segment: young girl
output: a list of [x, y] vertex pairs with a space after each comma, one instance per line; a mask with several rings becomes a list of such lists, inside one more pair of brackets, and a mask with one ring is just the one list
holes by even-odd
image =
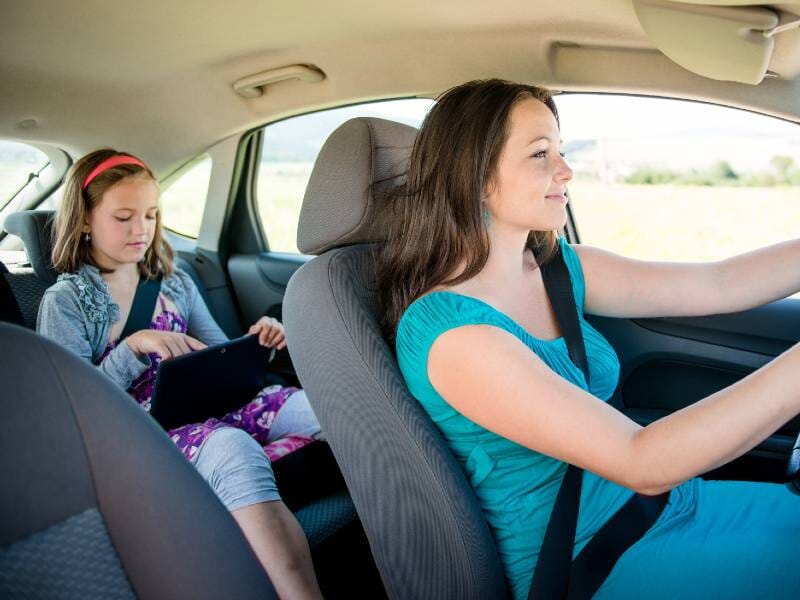
[[[398, 363], [410, 389], [436, 423], [471, 483], [490, 526], [515, 599], [527, 598], [550, 516], [568, 462], [585, 469], [572, 556], [578, 554], [636, 493], [651, 496], [668, 493], [668, 502], [654, 525], [619, 558], [594, 599], [645, 598], [797, 598], [800, 584], [795, 555], [800, 528], [800, 500], [778, 484], [703, 480], [699, 476], [749, 451], [800, 412], [797, 375], [800, 364], [800, 346], [796, 346], [734, 385], [642, 428], [607, 403], [619, 381], [620, 365], [612, 345], [583, 318], [583, 312], [621, 318], [716, 314], [744, 310], [800, 291], [800, 240], [783, 243], [713, 264], [656, 263], [626, 259], [595, 248], [569, 244], [555, 234], [567, 221], [566, 190], [573, 174], [563, 157], [556, 106], [546, 89], [490, 79], [461, 84], [442, 95], [426, 117], [413, 147], [405, 185], [394, 197], [393, 227], [380, 259], [378, 293], [389, 330], [395, 335]], [[572, 360], [544, 286], [539, 266], [560, 253], [570, 274], [591, 376], [587, 380]]]
[[[158, 362], [228, 340], [211, 316], [192, 279], [172, 263], [173, 253], [162, 234], [159, 204], [159, 189], [153, 172], [138, 158], [109, 149], [100, 149], [80, 159], [70, 171], [63, 201], [57, 213], [53, 265], [61, 274], [57, 282], [43, 295], [36, 330], [96, 364], [100, 370], [125, 389], [148, 411]], [[302, 390], [272, 386], [261, 391], [249, 404], [220, 418], [182, 426], [169, 432], [172, 440], [203, 476], [235, 518], [282, 598], [320, 598], [307, 542], [297, 521], [280, 499], [270, 461], [321, 436], [320, 427]], [[160, 278], [162, 283], [150, 327], [120, 339], [140, 280]], [[283, 327], [277, 320], [263, 317], [248, 329], [263, 345], [282, 350], [286, 345]]]

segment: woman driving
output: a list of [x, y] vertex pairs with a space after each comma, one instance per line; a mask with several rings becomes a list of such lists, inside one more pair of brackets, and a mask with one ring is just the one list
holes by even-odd
[[[595, 594], [595, 598], [794, 598], [800, 590], [800, 578], [793, 550], [800, 531], [800, 500], [777, 484], [702, 480], [699, 476], [748, 452], [800, 412], [796, 374], [800, 368], [800, 350], [793, 348], [739, 382], [643, 428], [608, 404], [619, 378], [619, 363], [613, 348], [582, 316], [590, 314], [621, 318], [706, 315], [746, 310], [800, 291], [800, 241], [782, 243], [716, 263], [696, 264], [658, 263], [628, 259], [597, 248], [569, 244], [556, 233], [567, 223], [566, 191], [573, 174], [560, 151], [560, 127], [555, 104], [546, 89], [498, 80], [468, 82], [445, 92], [427, 115], [413, 148], [406, 181], [389, 199], [394, 219], [378, 263], [379, 298], [388, 333], [394, 337], [399, 365], [409, 388], [439, 428], [472, 485], [491, 530], [515, 599], [526, 598], [556, 497], [568, 464], [585, 469], [572, 556], [576, 556], [633, 496], [669, 495], [657, 519], [621, 556]], [[570, 358], [565, 338], [546, 292], [540, 266], [558, 258], [567, 264], [588, 362], [589, 381]]]

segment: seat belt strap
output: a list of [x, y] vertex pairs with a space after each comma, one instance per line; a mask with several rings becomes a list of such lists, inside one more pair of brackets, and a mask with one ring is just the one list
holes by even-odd
[[528, 597], [531, 600], [556, 600], [566, 598], [570, 583], [572, 556], [579, 506], [583, 470], [569, 464], [559, 489], [540, 551]]
[[541, 267], [544, 286], [567, 346], [568, 352], [571, 360], [583, 373], [588, 388], [590, 380], [590, 375], [582, 330], [580, 325], [578, 309], [575, 300], [571, 278], [560, 249], [555, 256]]
[[[549, 600], [565, 598], [569, 583], [583, 471], [570, 464], [560, 486], [545, 534], [529, 593], [529, 600]], [[590, 378], [587, 358], [570, 276], [560, 249], [547, 263], [541, 266], [541, 273], [546, 291], [567, 346], [570, 358], [581, 370], [588, 385]]]
[[161, 275], [155, 279], [147, 279], [140, 277], [132, 305], [122, 333], [119, 339], [121, 341], [133, 333], [140, 330], [149, 329], [161, 286]]
[[[589, 600], [603, 583], [622, 554], [646, 533], [662, 512], [669, 498], [669, 492], [652, 497], [635, 494], [593, 537], [573, 562], [572, 558], [579, 508], [583, 469], [569, 465], [559, 490], [540, 551], [529, 594], [529, 600], [549, 600], [554, 599]], [[590, 380], [588, 365], [578, 311], [573, 292], [571, 279], [563, 256], [560, 251], [542, 267], [542, 275], [546, 291], [565, 339], [570, 358], [583, 373], [588, 387]]]
[[592, 598], [608, 576], [622, 554], [644, 535], [660, 516], [669, 499], [669, 491], [656, 496], [647, 496], [635, 494], [616, 512], [592, 538], [573, 561], [567, 596], [567, 600], [580, 600]]

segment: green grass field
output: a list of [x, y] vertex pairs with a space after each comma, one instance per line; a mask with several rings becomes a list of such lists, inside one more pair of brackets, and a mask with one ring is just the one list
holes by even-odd
[[777, 242], [800, 237], [800, 189], [789, 187], [750, 188], [736, 187], [663, 186], [571, 183], [570, 190], [572, 208], [582, 242], [601, 247], [630, 257], [655, 260], [696, 261], [717, 260]]
[[260, 165], [257, 182], [256, 195], [258, 211], [272, 250], [282, 252], [298, 252], [296, 243], [297, 225], [303, 195], [313, 166], [311, 162], [279, 162], [271, 163], [265, 162]]

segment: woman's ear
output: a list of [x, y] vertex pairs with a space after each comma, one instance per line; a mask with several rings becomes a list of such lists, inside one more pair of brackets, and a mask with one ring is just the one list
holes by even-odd
[[496, 187], [495, 182], [493, 177], [490, 177], [486, 182], [483, 189], [482, 200], [485, 204], [491, 196], [493, 196], [496, 191]]

